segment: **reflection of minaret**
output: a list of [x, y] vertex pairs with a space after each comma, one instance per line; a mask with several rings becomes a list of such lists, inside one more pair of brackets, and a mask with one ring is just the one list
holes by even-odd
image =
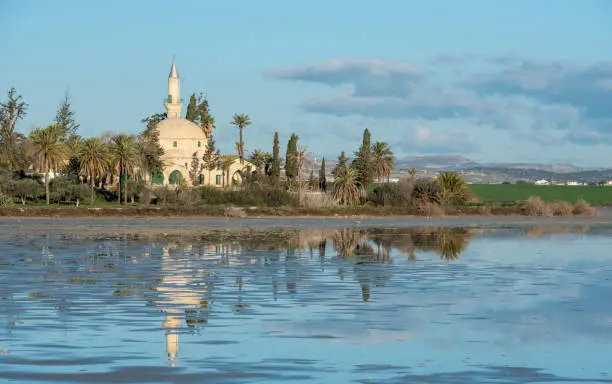
[[179, 317], [175, 316], [167, 315], [163, 324], [164, 328], [167, 328], [166, 335], [166, 350], [169, 362], [172, 367], [178, 354], [179, 343], [179, 339], [178, 331], [175, 329], [180, 327], [181, 323]]
[[[194, 286], [190, 285], [192, 278], [197, 278], [191, 269], [182, 267], [178, 265], [181, 261], [171, 259], [169, 247], [163, 247], [161, 268], [162, 276], [161, 284], [156, 288], [162, 299], [160, 303], [166, 315], [163, 327], [166, 328], [166, 351], [171, 367], [178, 356], [179, 329], [183, 326], [181, 320], [180, 314], [184, 311], [199, 309], [204, 305], [208, 306], [208, 301], [202, 301], [201, 298], [205, 291], [198, 291]], [[186, 245], [185, 250], [189, 253], [191, 248]]]

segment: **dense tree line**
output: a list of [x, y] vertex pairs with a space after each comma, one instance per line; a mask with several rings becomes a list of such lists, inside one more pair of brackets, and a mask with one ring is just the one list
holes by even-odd
[[[26, 116], [29, 106], [12, 87], [8, 92], [6, 101], [0, 103], [0, 165], [4, 170], [0, 177], [0, 201], [9, 196], [22, 203], [42, 197], [46, 203], [83, 199], [86, 192], [92, 205], [100, 194], [123, 203], [134, 202], [147, 186], [151, 186], [153, 176], [163, 171], [163, 149], [160, 145], [156, 125], [168, 117], [163, 113], [156, 113], [141, 119], [144, 126], [141, 132], [135, 135], [123, 134], [104, 134], [100, 137], [82, 138], [68, 92], [62, 99], [54, 119], [48, 126], [36, 128], [26, 136], [16, 130], [17, 124]], [[257, 188], [266, 196], [280, 196], [284, 193], [297, 193], [299, 204], [305, 190], [327, 193], [338, 204], [354, 204], [368, 201], [378, 204], [402, 204], [411, 199], [440, 204], [465, 199], [464, 181], [456, 174], [444, 174], [434, 183], [414, 180], [416, 171], [412, 169], [409, 192], [400, 183], [389, 183], [391, 174], [394, 170], [394, 155], [387, 142], [373, 141], [369, 128], [364, 130], [361, 144], [350, 159], [343, 150], [330, 173], [332, 180], [328, 180], [325, 158], [318, 164], [307, 156], [306, 148], [300, 146], [298, 134], [293, 133], [288, 140], [284, 158], [280, 154], [279, 132], [274, 133], [271, 153], [261, 149], [247, 151], [243, 131], [252, 125], [250, 115], [236, 112], [230, 122], [237, 130], [236, 152], [240, 161], [246, 168], [253, 164], [253, 169], [242, 171], [243, 189]], [[187, 108], [186, 118], [199, 126], [208, 138], [204, 153], [200, 157], [195, 152], [188, 167], [191, 185], [179, 185], [179, 191], [200, 186], [200, 176], [218, 169], [222, 171], [222, 185], [235, 187], [230, 179], [230, 167], [235, 157], [222, 155], [216, 147], [214, 135], [215, 122], [207, 98], [192, 94]], [[160, 196], [166, 192], [153, 190]], [[61, 187], [63, 192], [55, 192]]]

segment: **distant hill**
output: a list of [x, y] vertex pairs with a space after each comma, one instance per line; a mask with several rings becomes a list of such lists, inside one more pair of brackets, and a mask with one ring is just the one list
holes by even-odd
[[509, 181], [515, 181], [519, 179], [534, 181], [540, 179], [560, 181], [595, 182], [606, 180], [612, 180], [612, 169], [593, 169], [578, 167], [571, 164], [513, 163], [478, 163], [464, 156], [452, 155], [431, 155], [427, 156], [421, 156], [407, 157], [396, 161], [396, 169], [400, 172], [412, 167], [428, 173], [442, 171], [460, 171], [466, 174], [466, 179], [471, 182], [478, 183], [485, 183]]
[[428, 156], [420, 156], [408, 157], [396, 160], [396, 169], [407, 169], [413, 167], [422, 170], [451, 170], [456, 171], [478, 166], [478, 164], [466, 157], [454, 155], [432, 155]]

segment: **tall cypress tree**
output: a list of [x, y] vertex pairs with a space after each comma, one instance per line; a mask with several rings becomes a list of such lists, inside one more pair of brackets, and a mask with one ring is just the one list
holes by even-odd
[[356, 181], [361, 187], [366, 188], [373, 183], [374, 168], [371, 147], [371, 135], [368, 129], [366, 128], [363, 134], [363, 140], [361, 146], [355, 153], [355, 157], [351, 165], [355, 170], [357, 174]]
[[337, 162], [336, 166], [332, 169], [331, 173], [335, 178], [339, 178], [346, 171], [348, 159], [345, 155], [345, 151], [342, 151], [337, 160]]
[[190, 121], [195, 123], [198, 119], [198, 107], [196, 95], [195, 93], [190, 96], [190, 100], [187, 109], [185, 118]]
[[298, 161], [297, 157], [298, 155], [297, 151], [298, 143], [298, 137], [296, 134], [292, 134], [289, 140], [287, 147], [285, 165], [285, 174], [288, 179], [293, 180], [297, 177], [298, 173]]
[[279, 150], [279, 139], [278, 132], [275, 132], [274, 136], [273, 145], [272, 162], [270, 174], [272, 185], [277, 184], [280, 178], [280, 172], [281, 162]]
[[326, 175], [325, 162], [325, 158], [322, 159], [321, 168], [319, 172], [319, 189], [323, 191], [324, 193], [326, 190]]

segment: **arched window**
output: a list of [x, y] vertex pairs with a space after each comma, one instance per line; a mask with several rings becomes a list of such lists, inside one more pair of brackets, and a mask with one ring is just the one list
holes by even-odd
[[197, 141], [197, 146], [198, 148], [201, 147], [201, 141]]
[[162, 173], [156, 173], [158, 174], [153, 174], [151, 179], [151, 183], [155, 185], [162, 185], [164, 181], [164, 177]]
[[178, 147], [178, 142], [177, 141], [173, 141], [173, 147], [176, 148]]
[[203, 174], [200, 174], [198, 177], [198, 184], [200, 185], [204, 184], [205, 179]]
[[180, 171], [176, 170], [174, 170], [169, 176], [169, 183], [172, 185], [178, 185], [183, 180], [183, 176]]

